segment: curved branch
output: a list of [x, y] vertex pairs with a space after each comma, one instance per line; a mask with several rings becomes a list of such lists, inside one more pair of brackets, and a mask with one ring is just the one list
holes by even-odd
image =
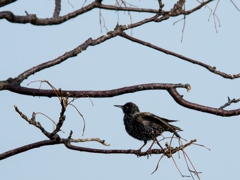
[[40, 26], [49, 25], [55, 25], [60, 24], [78, 16], [91, 10], [97, 7], [98, 3], [96, 2], [94, 2], [80, 9], [66, 15], [57, 17], [49, 18], [43, 18], [45, 19], [39, 18], [35, 15], [37, 14], [27, 14], [26, 16], [22, 16], [14, 15], [14, 13], [7, 11], [0, 12], [0, 19], [5, 19], [13, 23], [19, 23], [23, 24], [30, 23], [33, 25], [42, 25]]
[[[25, 16], [20, 16], [16, 15], [10, 11], [6, 11], [0, 12], [0, 19], [5, 19], [13, 23], [22, 23], [20, 24], [30, 23], [33, 25], [43, 26], [48, 25], [57, 25], [65, 22], [82, 14], [92, 10], [96, 8], [110, 10], [123, 11], [142, 12], [154, 13], [158, 13], [158, 10], [143, 8], [142, 8], [121, 7], [109, 5], [105, 5], [101, 4], [101, 1], [95, 0], [95, 1], [88, 5], [80, 9], [66, 15], [62, 16], [58, 16], [61, 7], [57, 0], [56, 4], [53, 18], [39, 18], [34, 14], [28, 14]], [[162, 11], [161, 14], [164, 14], [168, 12]]]
[[236, 116], [240, 114], [240, 107], [239, 109], [231, 110], [226, 110], [218, 108], [214, 108], [206, 106], [201, 105], [194, 103], [189, 102], [183, 99], [181, 95], [177, 92], [175, 88], [172, 88], [168, 89], [168, 91], [169, 93], [177, 103], [185, 107], [199, 111], [203, 112], [220, 116], [227, 117], [232, 116]]
[[[62, 89], [62, 96], [66, 97], [66, 96], [78, 98], [86, 98], [84, 97], [90, 98], [88, 97], [95, 98], [106, 98], [113, 97], [129, 93], [132, 93], [140, 91], [149, 90], [167, 90], [174, 100], [179, 104], [185, 107], [199, 111], [207, 113], [225, 117], [226, 116], [235, 116], [240, 114], [240, 109], [231, 110], [227, 110], [205, 106], [194, 103], [189, 102], [183, 99], [183, 97], [177, 92], [176, 88], [184, 88], [188, 90], [189, 92], [190, 88], [190, 84], [174, 84], [156, 83], [152, 83], [150, 84], [143, 84], [132, 86], [125, 87], [116, 89], [100, 91], [63, 91]], [[35, 96], [56, 97], [56, 92], [52, 90], [48, 90], [34, 89], [18, 86], [13, 83], [14, 84], [8, 84], [5, 86], [7, 90], [20, 94]]]
[[165, 49], [154, 45], [145, 41], [143, 41], [141, 40], [128, 35], [124, 32], [123, 31], [120, 35], [120, 36], [125, 38], [133, 42], [139, 43], [140, 44], [151, 48], [162, 52], [166, 54], [174, 56], [178, 58], [194, 64], [196, 64], [203, 67], [207, 69], [211, 72], [213, 73], [221, 76], [228, 79], [233, 79], [238, 78], [240, 77], [240, 73], [235, 75], [227, 74], [223, 72], [219, 71], [216, 70], [216, 68], [201, 62], [187, 57], [176, 53]]
[[6, 159], [7, 158], [18, 154], [32, 149], [37, 148], [44, 146], [59, 144], [61, 143], [54, 140], [42, 140], [44, 141], [40, 141], [35, 143], [30, 144], [14, 149], [8, 151], [1, 154], [0, 155], [0, 160]]
[[[149, 90], [166, 90], [172, 88], [184, 88], [188, 90], [189, 84], [179, 84], [155, 83], [152, 83], [148, 84], [143, 84], [131, 86], [120, 88], [110, 90], [94, 91], [75, 91], [61, 90], [62, 94], [62, 96], [66, 97], [66, 96], [78, 98], [106, 98], [113, 97], [129, 93], [132, 93], [140, 91]], [[20, 94], [34, 96], [56, 97], [57, 97], [56, 92], [53, 90], [45, 90], [29, 88], [18, 86], [13, 83], [13, 84], [10, 83], [5, 86], [5, 90], [7, 90]]]

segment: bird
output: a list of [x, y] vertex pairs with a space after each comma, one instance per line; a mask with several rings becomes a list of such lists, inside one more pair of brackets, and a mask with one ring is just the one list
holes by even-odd
[[161, 135], [164, 131], [168, 131], [174, 133], [175, 137], [181, 138], [177, 131], [182, 131], [182, 129], [176, 126], [170, 124], [168, 123], [179, 121], [177, 120], [171, 120], [160, 117], [148, 112], [140, 112], [140, 111], [137, 105], [131, 102], [128, 102], [124, 105], [113, 105], [116, 107], [121, 108], [124, 114], [124, 118], [123, 119], [126, 131], [129, 135], [136, 139], [143, 141], [144, 143], [137, 152], [138, 156], [141, 152], [142, 148], [146, 145], [148, 140], [153, 140], [153, 142], [147, 151], [147, 154], [150, 154], [151, 150], [152, 147], [157, 140], [156, 138]]

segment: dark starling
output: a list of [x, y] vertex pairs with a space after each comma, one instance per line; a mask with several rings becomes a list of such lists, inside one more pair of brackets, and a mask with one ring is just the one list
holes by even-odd
[[153, 140], [153, 142], [149, 148], [147, 152], [149, 153], [150, 152], [153, 145], [157, 140], [156, 137], [160, 135], [165, 131], [169, 131], [173, 133], [179, 138], [180, 138], [179, 134], [175, 131], [183, 131], [179, 128], [168, 123], [171, 122], [175, 122], [178, 120], [170, 120], [160, 117], [148, 112], [140, 112], [138, 106], [131, 102], [129, 102], [124, 105], [113, 105], [122, 109], [124, 113], [124, 117], [123, 121], [124, 121], [125, 128], [128, 134], [134, 138], [135, 138], [144, 142], [143, 147], [142, 145], [138, 151], [138, 155], [139, 154], [141, 153], [141, 149], [146, 145], [148, 140]]

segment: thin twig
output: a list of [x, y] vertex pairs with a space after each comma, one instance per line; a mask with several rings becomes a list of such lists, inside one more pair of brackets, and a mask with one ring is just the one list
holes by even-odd
[[110, 144], [105, 142], [105, 140], [101, 140], [100, 138], [86, 138], [82, 139], [78, 138], [80, 139], [71, 139], [70, 142], [76, 142], [74, 143], [80, 142], [84, 142], [95, 141], [100, 143], [106, 146], [110, 146]]
[[237, 5], [232, 1], [234, 0], [230, 0], [237, 10], [240, 11], [240, 10]]
[[76, 106], [72, 104], [68, 104], [75, 108], [76, 111], [77, 109], [78, 114], [82, 117], [84, 125], [83, 124], [82, 137], [84, 134], [86, 125], [84, 117], [80, 112]]
[[[43, 113], [39, 112], [32, 112], [36, 114], [34, 115], [40, 114], [44, 116], [50, 120], [51, 122], [52, 120], [52, 123], [56, 126], [57, 125], [53, 119], [52, 119], [48, 116]], [[60, 129], [60, 132], [61, 130], [64, 134], [65, 132]]]
[[229, 106], [233, 103], [238, 103], [240, 100], [240, 98], [238, 99], [233, 98], [232, 101], [228, 96], [228, 102], [226, 103], [220, 107], [219, 108], [219, 109], [223, 109], [228, 106]]

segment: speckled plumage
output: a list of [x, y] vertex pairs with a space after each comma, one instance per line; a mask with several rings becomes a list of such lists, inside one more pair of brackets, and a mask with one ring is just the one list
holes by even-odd
[[[179, 127], [168, 124], [171, 122], [176, 122], [176, 120], [170, 120], [160, 117], [148, 112], [140, 112], [138, 106], [131, 102], [129, 102], [122, 106], [120, 105], [115, 105], [115, 106], [120, 108], [124, 111], [124, 116], [123, 120], [124, 122], [125, 128], [128, 134], [134, 138], [144, 141], [144, 145], [138, 150], [140, 151], [145, 146], [148, 140], [155, 140], [157, 136], [161, 135], [164, 131], [168, 131], [173, 133], [178, 137], [180, 138], [179, 134], [175, 131], [182, 131]], [[154, 143], [153, 141], [153, 143], [149, 149], [151, 149], [151, 148]]]

